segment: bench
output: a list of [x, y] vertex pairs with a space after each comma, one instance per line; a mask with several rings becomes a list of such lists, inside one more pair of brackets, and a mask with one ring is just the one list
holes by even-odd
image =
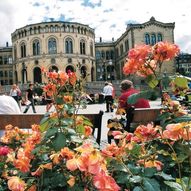
[[[159, 115], [162, 108], [136, 108], [131, 107], [125, 112], [127, 112], [126, 117], [126, 123], [124, 127], [124, 131], [125, 130], [129, 132], [130, 132], [133, 130], [131, 129], [132, 123], [141, 124], [146, 124], [150, 122], [155, 122], [153, 123], [157, 124], [159, 123], [157, 119], [157, 118]], [[109, 135], [108, 136], [108, 143], [111, 143], [111, 139], [113, 139], [113, 136]]]
[[159, 115], [162, 108], [139, 108], [133, 109], [135, 108], [131, 108], [127, 111], [126, 120], [127, 118], [127, 123], [126, 128], [130, 128], [131, 124], [132, 123], [145, 124], [149, 122], [158, 122], [156, 121], [158, 116]]
[[[0, 114], [0, 129], [1, 131], [4, 130], [6, 125], [10, 124], [14, 126], [17, 126], [21, 129], [30, 129], [32, 124], [40, 124], [41, 119], [45, 116], [42, 114]], [[101, 138], [101, 129], [102, 121], [103, 111], [101, 111], [97, 114], [78, 114], [86, 117], [90, 120], [93, 125], [93, 134], [95, 133], [95, 129], [97, 129], [96, 143], [100, 144]]]

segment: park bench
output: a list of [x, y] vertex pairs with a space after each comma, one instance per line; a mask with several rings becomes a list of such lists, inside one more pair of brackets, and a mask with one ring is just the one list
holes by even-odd
[[[39, 124], [42, 119], [44, 115], [42, 114], [0, 114], [0, 131], [4, 131], [6, 125], [11, 124], [11, 125], [19, 127], [21, 129], [30, 129], [32, 124]], [[97, 129], [97, 132], [95, 137], [98, 144], [100, 144], [101, 138], [101, 129], [102, 121], [103, 111], [98, 112], [100, 113], [94, 114], [78, 114], [86, 117], [90, 120], [93, 125], [93, 134], [95, 134], [95, 129]]]
[[[126, 112], [126, 121], [124, 126], [124, 130], [129, 131], [127, 132], [131, 132], [133, 131], [132, 126], [133, 123], [138, 125], [141, 124], [146, 124], [150, 122], [154, 122], [155, 124], [159, 124], [160, 122], [157, 118], [159, 115], [162, 108], [136, 108], [130, 107]], [[111, 141], [113, 138], [113, 137], [109, 132], [108, 137], [108, 143], [111, 143]], [[113, 130], [108, 130], [111, 131]]]

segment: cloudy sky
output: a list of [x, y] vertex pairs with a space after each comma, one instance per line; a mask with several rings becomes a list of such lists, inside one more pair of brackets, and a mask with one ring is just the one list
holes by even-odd
[[153, 15], [157, 21], [164, 22], [175, 22], [175, 28], [174, 32], [175, 38], [175, 43], [179, 45], [182, 52], [191, 53], [191, 0], [162, 0], [158, 1], [154, 0], [0, 0], [0, 47], [5, 45], [7, 41], [11, 46], [11, 35], [16, 29], [29, 24], [38, 23], [45, 21], [66, 21], [77, 22], [88, 25], [95, 30], [96, 40], [97, 42], [100, 36], [105, 41], [110, 41], [113, 36], [115, 40], [121, 36], [125, 31], [127, 23], [143, 23], [148, 21]]

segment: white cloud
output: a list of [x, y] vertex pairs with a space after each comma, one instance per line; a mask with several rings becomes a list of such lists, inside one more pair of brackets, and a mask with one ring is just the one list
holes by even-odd
[[175, 42], [180, 46], [181, 50], [191, 53], [191, 29], [190, 25], [191, 11], [191, 0], [183, 0], [179, 1], [175, 0], [162, 0], [158, 1], [148, 0], [141, 1], [141, 0], [92, 0], [87, 1], [79, 0], [28, 0], [0, 0], [0, 46], [4, 46], [7, 41], [11, 44], [11, 35], [15, 30], [28, 24], [37, 23], [42, 22], [46, 16], [46, 18], [54, 18], [54, 20], [59, 20], [61, 13], [66, 18], [64, 19], [86, 24], [95, 29], [96, 38], [102, 37], [103, 40], [111, 40], [113, 36], [116, 39], [125, 32], [127, 21], [132, 20], [141, 23], [147, 22], [153, 15], [156, 20], [163, 22], [175, 22]]

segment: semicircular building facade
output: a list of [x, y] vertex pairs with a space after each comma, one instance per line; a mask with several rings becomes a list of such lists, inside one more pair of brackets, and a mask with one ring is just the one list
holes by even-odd
[[81, 78], [86, 78], [86, 81], [93, 81], [95, 77], [95, 37], [94, 30], [88, 26], [83, 24], [68, 22], [44, 22], [42, 23], [34, 24], [23, 27], [18, 29], [12, 33], [12, 40], [13, 56], [14, 66], [13, 70], [15, 81], [22, 84], [30, 82], [34, 83], [36, 82], [41, 83], [45, 81], [44, 77], [41, 73], [41, 68], [44, 67], [48, 71], [58, 71], [60, 70], [68, 72], [69, 71], [75, 71], [77, 75], [83, 77]]

